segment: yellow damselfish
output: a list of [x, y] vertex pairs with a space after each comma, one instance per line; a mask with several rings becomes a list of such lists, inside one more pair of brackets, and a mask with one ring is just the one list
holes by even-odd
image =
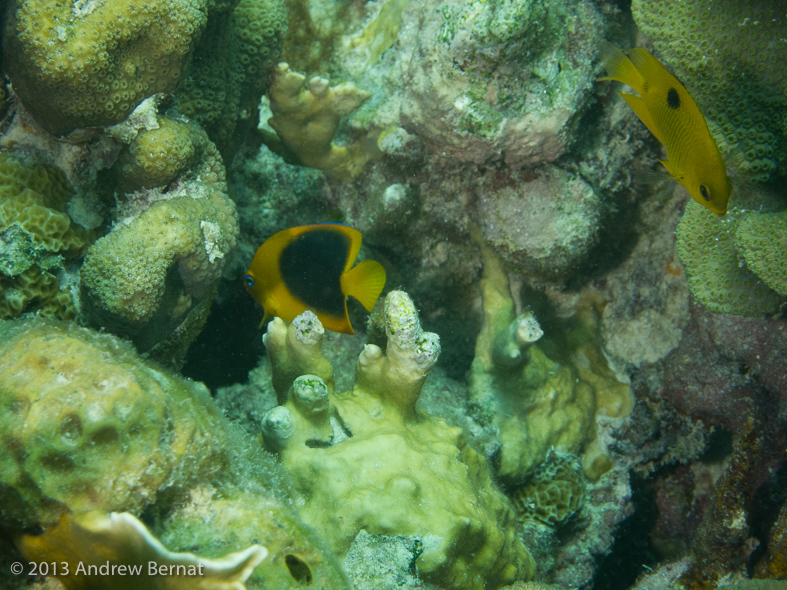
[[704, 117], [685, 87], [651, 54], [645, 48], [633, 48], [626, 54], [612, 44], [602, 40], [601, 54], [608, 75], [599, 80], [616, 80], [631, 86], [639, 95], [619, 93], [658, 140], [665, 146], [668, 160], [661, 161], [672, 177], [685, 187], [694, 199], [718, 215], [725, 215], [732, 186], [721, 153], [709, 130]]
[[264, 309], [264, 316], [260, 326], [271, 316], [278, 316], [288, 323], [305, 310], [313, 310], [324, 326], [331, 330], [350, 334], [354, 333], [347, 314], [346, 296], [353, 296], [370, 312], [385, 286], [386, 276], [384, 268], [376, 261], [366, 260], [353, 267], [361, 246], [362, 236], [357, 230], [341, 224], [317, 224], [291, 228], [278, 232], [259, 247], [244, 278], [245, 288]]

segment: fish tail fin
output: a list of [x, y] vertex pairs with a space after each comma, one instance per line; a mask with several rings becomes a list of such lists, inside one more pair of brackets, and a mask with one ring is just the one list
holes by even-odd
[[613, 80], [625, 83], [641, 94], [644, 94], [644, 80], [643, 76], [629, 57], [613, 44], [602, 40], [600, 44], [601, 57], [608, 75], [597, 80]]
[[340, 282], [342, 290], [345, 294], [353, 297], [359, 301], [367, 311], [371, 311], [380, 295], [385, 285], [386, 279], [386, 274], [384, 269], [380, 263], [372, 260], [364, 260], [349, 271], [341, 276]]

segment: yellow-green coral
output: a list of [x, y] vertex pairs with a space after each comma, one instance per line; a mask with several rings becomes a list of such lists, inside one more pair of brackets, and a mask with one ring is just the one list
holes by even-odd
[[3, 519], [5, 527], [54, 526], [66, 510], [138, 510], [155, 501], [160, 493], [191, 485], [222, 470], [226, 462], [226, 435], [222, 417], [203, 385], [172, 376], [152, 364], [142, 361], [127, 342], [68, 323], [33, 318], [0, 323], [0, 461]]
[[[346, 552], [360, 529], [372, 534], [416, 536], [423, 541], [423, 552], [415, 564], [422, 578], [443, 588], [490, 589], [533, 575], [534, 562], [516, 534], [512, 507], [494, 486], [484, 459], [465, 443], [461, 430], [415, 409], [421, 387], [437, 358], [440, 343], [436, 335], [422, 331], [412, 301], [402, 291], [388, 294], [384, 308], [387, 342], [386, 351], [368, 343], [358, 359], [356, 386], [349, 392], [338, 394], [312, 370], [323, 371], [324, 363], [313, 365], [313, 354], [289, 355], [289, 374], [302, 374], [292, 385], [283, 406], [272, 409], [263, 420], [265, 443], [277, 451], [305, 501], [301, 513], [306, 522], [316, 526], [340, 555]], [[294, 323], [288, 329], [281, 320], [273, 320], [264, 339], [272, 357], [289, 348], [320, 345], [320, 337], [314, 338], [313, 322]]]
[[268, 84], [270, 74], [277, 61], [287, 27], [285, 10], [281, 0], [240, 0], [230, 14], [212, 15], [202, 39], [195, 52], [187, 78], [175, 97], [179, 112], [200, 123], [228, 162], [246, 130], [257, 123], [257, 112], [259, 101]]
[[181, 78], [194, 46], [206, 24], [209, 3], [205, 0], [153, 0], [140, 3], [136, 0], [53, 2], [46, 0], [17, 1], [10, 7], [4, 47], [3, 63], [17, 93], [38, 122], [53, 134], [60, 135], [81, 127], [110, 125], [121, 121], [145, 98], [155, 93], [172, 92]]
[[762, 213], [753, 208], [741, 209], [735, 207], [723, 218], [707, 214], [701, 205], [689, 202], [677, 228], [677, 250], [687, 275], [692, 294], [705, 307], [714, 312], [748, 316], [775, 314], [787, 300], [768, 285], [783, 289], [785, 258], [783, 223], [784, 213]]
[[118, 190], [123, 193], [139, 190], [165, 186], [173, 180], [184, 170], [190, 168], [196, 157], [203, 151], [206, 141], [203, 134], [195, 126], [165, 117], [157, 117], [158, 128], [140, 130], [133, 141], [121, 152], [114, 166], [119, 177]]
[[566, 344], [559, 362], [549, 357], [538, 343], [534, 343], [541, 335], [530, 313], [516, 316], [507, 277], [501, 263], [489, 246], [482, 244], [484, 271], [481, 285], [484, 302], [484, 324], [476, 342], [476, 355], [471, 366], [470, 383], [471, 398], [484, 414], [483, 420], [494, 424], [499, 433], [500, 454], [499, 474], [509, 482], [519, 483], [546, 459], [551, 449], [581, 455], [585, 473], [590, 477], [597, 478], [611, 467], [605, 449], [595, 446], [597, 413], [615, 417], [628, 415], [634, 405], [630, 386], [619, 382], [609, 369], [594, 336], [598, 329], [598, 314], [590, 307], [577, 315], [579, 324], [573, 333], [589, 335]]
[[[140, 132], [127, 153], [118, 163], [118, 186], [136, 187], [155, 178], [157, 182], [169, 177], [181, 165], [195, 164], [183, 171], [163, 189], [152, 188], [125, 195], [119, 209], [119, 221], [111, 232], [90, 247], [80, 272], [80, 285], [84, 315], [94, 324], [131, 338], [140, 349], [147, 350], [171, 338], [179, 360], [203, 322], [227, 256], [235, 245], [238, 229], [234, 204], [226, 194], [225, 172], [216, 148], [196, 125], [160, 120], [163, 126], [158, 129]], [[134, 157], [138, 143], [144, 144], [151, 138], [159, 157], [150, 158], [144, 152]], [[171, 131], [178, 137], [174, 146], [165, 142]], [[169, 147], [176, 152], [170, 160], [167, 155]], [[156, 164], [162, 159], [167, 162], [163, 169]], [[197, 154], [187, 158], [193, 148]]]
[[31, 162], [6, 154], [0, 154], [0, 319], [9, 319], [27, 311], [37, 311], [49, 316], [67, 319], [75, 317], [75, 309], [69, 292], [61, 289], [59, 278], [64, 269], [64, 261], [80, 254], [89, 243], [89, 234], [71, 220], [66, 211], [66, 206], [73, 192], [64, 174], [56, 168], [35, 162]]
[[768, 0], [707, 2], [703, 0], [668, 2], [661, 0], [633, 0], [632, 9], [637, 24], [645, 35], [651, 38], [665, 62], [692, 90], [692, 94], [723, 145], [739, 147], [746, 158], [740, 168], [755, 179], [766, 180], [775, 174], [787, 172], [787, 74], [783, 65], [787, 60], [787, 45], [784, 41], [787, 19], [780, 4]]
[[357, 176], [365, 164], [375, 153], [373, 144], [369, 145], [356, 141], [342, 147], [332, 142], [342, 118], [352, 113], [369, 98], [370, 94], [349, 83], [331, 87], [327, 79], [314, 76], [307, 84], [305, 76], [291, 70], [285, 62], [276, 67], [269, 95], [272, 116], [267, 122], [276, 132], [287, 149], [303, 165], [321, 170], [330, 177], [340, 180]]

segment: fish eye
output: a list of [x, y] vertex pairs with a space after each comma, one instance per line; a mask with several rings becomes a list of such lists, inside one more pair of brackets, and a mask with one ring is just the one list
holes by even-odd
[[710, 201], [710, 192], [706, 186], [701, 184], [700, 187], [700, 192], [702, 196], [706, 201]]
[[247, 287], [252, 287], [255, 283], [254, 279], [253, 278], [250, 274], [247, 274], [244, 278], [245, 283]]

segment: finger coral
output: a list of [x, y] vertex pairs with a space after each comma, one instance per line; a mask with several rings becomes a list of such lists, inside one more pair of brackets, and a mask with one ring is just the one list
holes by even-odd
[[[534, 570], [533, 560], [515, 533], [512, 507], [493, 484], [484, 459], [467, 445], [460, 430], [415, 408], [424, 382], [440, 352], [438, 336], [423, 331], [412, 301], [404, 292], [393, 291], [386, 298], [383, 313], [387, 342], [385, 350], [368, 343], [358, 358], [356, 385], [350, 392], [336, 394], [311, 368], [324, 372], [324, 362], [315, 364], [312, 352], [299, 357], [305, 361], [297, 372], [289, 362], [290, 374], [302, 373], [290, 386], [286, 402], [270, 411], [262, 421], [266, 443], [280, 455], [282, 462], [306, 500], [301, 513], [305, 521], [318, 529], [341, 556], [347, 552], [359, 531], [380, 535], [416, 536], [423, 541], [423, 551], [415, 565], [423, 579], [447, 589], [497, 588], [518, 579], [530, 578]], [[300, 329], [294, 322], [285, 332], [291, 347], [320, 347], [320, 331]], [[285, 328], [283, 323], [270, 324], [267, 341], [282, 341], [285, 335], [274, 336]], [[268, 349], [275, 358], [281, 347]], [[271, 362], [275, 373], [278, 361]]]
[[358, 174], [373, 153], [358, 142], [342, 147], [332, 142], [341, 120], [361, 106], [371, 96], [350, 83], [331, 87], [327, 79], [314, 77], [307, 83], [305, 76], [291, 70], [287, 63], [281, 63], [276, 68], [269, 94], [272, 116], [267, 122], [277, 133], [286, 147], [303, 165], [321, 170], [331, 177], [338, 179], [352, 178]]

